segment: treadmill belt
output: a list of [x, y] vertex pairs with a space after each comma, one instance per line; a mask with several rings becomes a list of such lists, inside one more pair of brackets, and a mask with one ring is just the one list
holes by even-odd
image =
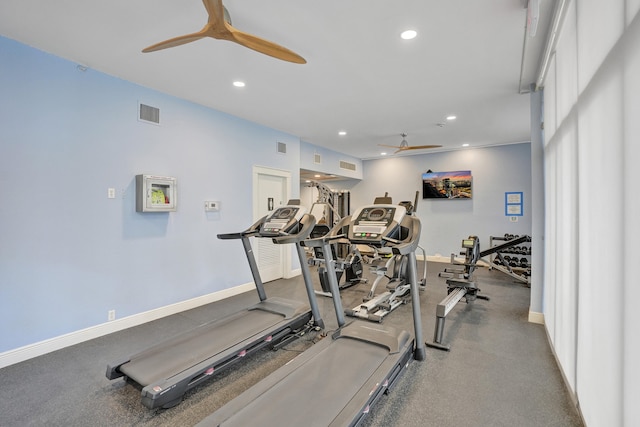
[[[203, 425], [238, 426], [244, 427], [249, 425], [274, 426], [288, 425], [301, 426], [328, 426], [356, 395], [363, 399], [363, 405], [368, 398], [370, 390], [362, 394], [361, 389], [386, 359], [390, 352], [384, 347], [352, 339], [338, 339], [274, 385], [227, 420], [214, 420], [215, 413], [203, 421]], [[377, 378], [378, 382], [385, 378]]]
[[285, 317], [283, 315], [261, 310], [250, 310], [239, 312], [220, 321], [198, 327], [191, 331], [168, 340], [133, 356], [131, 360], [120, 367], [120, 371], [143, 386], [171, 377], [246, 340], [271, 329]]

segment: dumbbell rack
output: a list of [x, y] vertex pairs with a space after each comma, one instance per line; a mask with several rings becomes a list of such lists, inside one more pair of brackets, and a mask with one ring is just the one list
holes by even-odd
[[[506, 234], [503, 236], [490, 236], [490, 247], [498, 249], [494, 251], [490, 254], [490, 269], [496, 269], [529, 286], [531, 283], [531, 265], [530, 261], [531, 249], [529, 236], [521, 236]], [[506, 242], [504, 243], [495, 243], [497, 242]]]

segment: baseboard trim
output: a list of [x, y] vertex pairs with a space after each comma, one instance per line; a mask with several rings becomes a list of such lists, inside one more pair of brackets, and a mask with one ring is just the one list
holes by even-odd
[[543, 325], [545, 324], [544, 319], [544, 314], [542, 313], [537, 312], [529, 311], [528, 317], [528, 321], [531, 323], [539, 324]]
[[[432, 262], [446, 263], [450, 263], [450, 257], [445, 257], [437, 255], [429, 255], [425, 258], [427, 258], [427, 261]], [[422, 255], [421, 258], [423, 258]]]
[[[451, 264], [451, 257], [446, 257], [439, 255], [435, 255], [433, 256], [427, 256], [427, 261], [432, 262], [444, 263]], [[490, 267], [490, 264], [483, 259], [481, 259], [477, 262], [477, 266], [484, 267]], [[464, 263], [466, 258], [457, 256], [454, 258], [456, 262]], [[417, 259], [423, 259], [423, 257], [418, 257], [417, 255]]]
[[66, 334], [5, 352], [0, 354], [0, 368], [8, 366], [61, 349], [109, 334], [191, 309], [255, 289], [254, 283], [252, 282], [234, 287], [155, 309]]
[[550, 349], [560, 372], [563, 382], [573, 404], [577, 410], [580, 417], [582, 421], [585, 426], [587, 425], [583, 414], [581, 408], [580, 402], [577, 394], [568, 379], [565, 373], [563, 366], [560, 361], [557, 354], [547, 327], [545, 326], [545, 331]]
[[284, 278], [287, 279], [291, 278], [296, 277], [302, 274], [302, 269], [300, 268], [296, 269], [294, 269], [287, 272], [285, 272]]

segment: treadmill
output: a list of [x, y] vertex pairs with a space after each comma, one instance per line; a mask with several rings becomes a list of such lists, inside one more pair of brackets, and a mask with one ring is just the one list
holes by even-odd
[[[345, 217], [324, 237], [305, 241], [304, 246], [321, 247], [325, 256], [334, 305], [339, 327], [336, 331], [232, 400], [200, 422], [197, 426], [241, 426], [254, 425], [279, 427], [283, 425], [328, 426], [354, 426], [359, 424], [382, 394], [390, 391], [404, 369], [412, 359], [425, 360], [425, 348], [422, 334], [415, 251], [418, 244], [421, 227], [418, 218], [406, 214], [404, 206], [384, 205], [373, 205], [358, 209], [352, 216]], [[407, 331], [358, 319], [346, 325], [329, 243], [338, 240], [351, 243], [390, 247], [394, 254], [408, 255], [409, 259], [407, 269], [413, 308], [414, 334]]]
[[[290, 200], [287, 205], [279, 208], [269, 215], [262, 218], [243, 232], [217, 235], [221, 239], [238, 239], [242, 242], [249, 264], [260, 301], [255, 305], [220, 319], [209, 322], [185, 333], [169, 339], [116, 363], [107, 366], [106, 375], [110, 380], [122, 377], [142, 388], [141, 393], [143, 405], [151, 409], [172, 407], [180, 403], [184, 394], [189, 390], [223, 369], [230, 367], [244, 357], [266, 346], [282, 345], [290, 340], [297, 338], [297, 333], [306, 328], [324, 327], [317, 305], [304, 250], [300, 242], [308, 237], [315, 224], [315, 220], [297, 200]], [[276, 297], [267, 298], [250, 242], [250, 237], [271, 238], [275, 244], [293, 243], [296, 247], [310, 304]]]

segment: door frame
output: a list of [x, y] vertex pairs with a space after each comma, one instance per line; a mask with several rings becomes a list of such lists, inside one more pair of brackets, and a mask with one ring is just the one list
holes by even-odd
[[[291, 197], [291, 177], [292, 175], [290, 171], [255, 165], [253, 167], [253, 179], [252, 183], [253, 189], [253, 197], [252, 201], [253, 205], [252, 209], [253, 213], [253, 220], [256, 221], [260, 218], [260, 214], [258, 211], [259, 200], [261, 196], [258, 190], [259, 175], [267, 175], [274, 176], [285, 179], [285, 204]], [[292, 269], [292, 256], [291, 245], [282, 245], [283, 278], [290, 278], [295, 276], [295, 275]]]

